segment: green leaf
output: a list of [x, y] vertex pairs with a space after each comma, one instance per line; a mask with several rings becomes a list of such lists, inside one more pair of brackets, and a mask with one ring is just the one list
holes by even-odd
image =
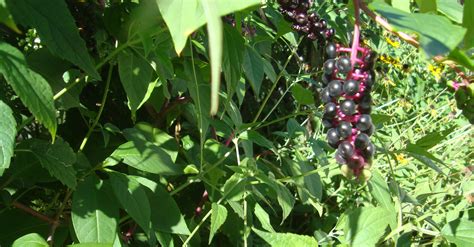
[[10, 166], [11, 159], [13, 155], [15, 142], [16, 130], [16, 122], [13, 116], [13, 113], [9, 106], [4, 103], [4, 102], [0, 100], [0, 120], [1, 118], [0, 125], [0, 177], [2, 176], [4, 171]]
[[416, 13], [408, 13], [395, 9], [384, 2], [380, 0], [370, 3], [370, 7], [374, 9], [382, 15], [397, 30], [415, 33], [419, 36], [420, 46], [429, 58], [430, 57], [446, 54], [455, 49], [462, 40], [466, 32], [466, 29], [457, 25], [453, 24], [445, 17], [432, 14]]
[[215, 115], [218, 110], [219, 90], [220, 84], [222, 60], [223, 46], [223, 25], [217, 8], [215, 8], [216, 4], [219, 0], [200, 0], [203, 7], [207, 23], [207, 27], [209, 40], [209, 47], [211, 70], [211, 110], [210, 108], [211, 115]]
[[464, 219], [457, 219], [448, 223], [443, 227], [440, 234], [450, 242], [455, 244], [459, 247], [470, 246], [474, 246], [474, 222], [470, 220]]
[[431, 12], [436, 13], [437, 9], [436, 0], [416, 0], [416, 2], [419, 7], [421, 13]]
[[119, 216], [118, 208], [109, 197], [103, 186], [103, 182], [99, 180], [94, 176], [90, 176], [79, 184], [73, 196], [71, 218], [77, 238], [81, 243], [113, 243], [117, 232], [117, 220]]
[[249, 130], [244, 132], [238, 137], [243, 140], [249, 140], [255, 143], [260, 146], [270, 149], [275, 149], [275, 148], [272, 142], [262, 135], [256, 131], [252, 130]]
[[210, 234], [208, 243], [209, 245], [212, 241], [214, 235], [221, 226], [225, 221], [227, 217], [227, 209], [223, 206], [213, 202], [212, 206], [211, 221]]
[[50, 0], [46, 1], [28, 0], [16, 1], [18, 0], [6, 0], [8, 6], [15, 20], [23, 25], [35, 27], [38, 32], [42, 42], [50, 49], [52, 53], [64, 59], [69, 61], [78, 66], [90, 75], [95, 79], [101, 79], [94, 66], [93, 61], [89, 55], [84, 41], [80, 36], [73, 17], [69, 12], [66, 3], [62, 0]]
[[[458, 64], [463, 66], [472, 71], [474, 70], [474, 60], [468, 57], [468, 55], [464, 52], [459, 49], [460, 48], [455, 48], [449, 55], [448, 58], [454, 61]], [[468, 36], [468, 34], [465, 35]]]
[[6, 5], [5, 0], [0, 0], [0, 22], [17, 33], [21, 33], [21, 32], [16, 25]]
[[124, 129], [123, 133], [126, 139], [129, 141], [139, 142], [139, 140], [152, 142], [152, 143], [161, 148], [167, 153], [168, 153], [174, 163], [176, 161], [178, 153], [178, 145], [176, 139], [169, 135], [164, 131], [160, 129], [154, 127], [148, 123], [142, 122], [137, 124], [132, 128]]
[[268, 213], [257, 203], [255, 205], [254, 213], [257, 218], [262, 226], [262, 228], [269, 232], [275, 232], [275, 231], [272, 226], [270, 220]]
[[426, 165], [437, 172], [441, 174], [445, 174], [444, 173], [433, 161], [435, 161], [441, 164], [444, 164], [441, 160], [437, 158], [426, 150], [414, 144], [410, 143], [409, 143], [405, 149], [408, 153], [408, 154]]
[[28, 234], [19, 238], [13, 242], [12, 247], [49, 247], [49, 245], [43, 237], [36, 233], [31, 233], [29, 234]]
[[22, 145], [25, 145], [34, 155], [40, 163], [42, 167], [46, 169], [52, 176], [58, 179], [62, 183], [70, 188], [75, 188], [77, 183], [76, 180], [76, 172], [73, 165], [76, 161], [76, 155], [72, 149], [67, 142], [65, 142], [60, 138], [58, 138], [53, 145], [47, 141], [36, 139], [31, 139], [23, 142]]
[[153, 69], [147, 60], [131, 49], [129, 50], [125, 50], [118, 55], [118, 63], [120, 80], [125, 91], [127, 93], [128, 105], [132, 113], [132, 118], [135, 118], [136, 111], [147, 101], [156, 85], [158, 81], [151, 81]]
[[151, 210], [149, 201], [144, 188], [137, 182], [135, 178], [116, 172], [109, 172], [110, 178], [110, 184], [117, 199], [122, 206], [125, 211], [129, 214], [131, 218], [135, 220], [140, 227], [148, 234], [149, 233], [150, 225]]
[[304, 235], [300, 235], [291, 233], [271, 233], [252, 228], [253, 231], [261, 238], [268, 243], [271, 247], [288, 247], [311, 246], [318, 246], [317, 240], [312, 237]]
[[379, 207], [362, 207], [351, 211], [347, 216], [345, 229], [346, 241], [352, 246], [375, 246], [383, 235], [384, 235], [386, 228], [390, 221], [390, 215], [385, 208]]
[[139, 140], [130, 141], [123, 144], [118, 147], [105, 162], [109, 165], [115, 165], [120, 160], [124, 163], [136, 169], [151, 173], [165, 175], [173, 175], [182, 174], [182, 169], [172, 161], [171, 156], [161, 148], [151, 142]]
[[224, 39], [223, 62], [222, 66], [224, 77], [226, 82], [227, 94], [230, 99], [236, 91], [237, 86], [241, 77], [243, 59], [245, 46], [245, 42], [241, 34], [237, 30], [237, 29], [229, 25], [224, 25]]
[[390, 191], [387, 184], [384, 179], [381, 175], [379, 171], [374, 169], [373, 171], [372, 169], [372, 175], [369, 181], [368, 182], [369, 190], [372, 195], [379, 204], [383, 207], [389, 211], [394, 213], [394, 205], [391, 198], [390, 193]]
[[259, 93], [263, 78], [264, 74], [264, 64], [263, 59], [257, 51], [253, 48], [247, 45], [245, 50], [243, 62], [243, 68], [244, 72], [252, 87], [256, 95], [259, 95]]
[[406, 12], [410, 12], [410, 0], [392, 0], [391, 2], [393, 7], [401, 10]]
[[305, 88], [299, 84], [294, 84], [294, 85], [291, 89], [293, 96], [299, 104], [307, 105], [314, 104], [314, 100], [313, 93], [309, 90]]
[[102, 243], [79, 243], [81, 244], [77, 244], [67, 245], [67, 247], [112, 247], [113, 245], [114, 244]]
[[0, 73], [4, 76], [6, 80], [12, 87], [15, 92], [20, 98], [23, 103], [32, 113], [50, 132], [54, 141], [57, 128], [56, 115], [53, 99], [53, 94], [50, 86], [40, 75], [29, 69], [22, 53], [14, 47], [5, 43], [0, 43]]
[[445, 16], [449, 18], [457, 23], [461, 24], [462, 23], [463, 15], [463, 7], [460, 3], [456, 1], [446, 0], [437, 0], [437, 7], [438, 11], [445, 15]]
[[[206, 16], [202, 4], [202, 0], [157, 0], [160, 11], [169, 29], [175, 45], [175, 49], [178, 54], [180, 54], [184, 47], [188, 36], [198, 28], [206, 23]], [[225, 0], [220, 0], [212, 2], [215, 14], [215, 15], [222, 16], [246, 8], [250, 6], [259, 4], [261, 0], [247, 0], [243, 1]]]
[[463, 16], [462, 26], [466, 28], [467, 32], [464, 38], [464, 45], [466, 49], [468, 49], [472, 47], [474, 47], [474, 1], [465, 1], [464, 3]]
[[171, 195], [160, 185], [148, 179], [141, 177], [137, 177], [133, 177], [141, 184], [151, 190], [152, 194], [148, 194], [148, 198], [150, 202], [150, 206], [154, 209], [151, 212], [151, 221], [155, 230], [168, 233], [186, 235], [190, 234], [188, 227], [184, 218], [180, 211], [179, 207]]

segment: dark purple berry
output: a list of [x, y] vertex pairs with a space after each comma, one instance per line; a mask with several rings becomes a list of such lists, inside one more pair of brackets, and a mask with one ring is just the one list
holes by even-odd
[[360, 87], [359, 86], [359, 82], [351, 79], [352, 80], [348, 80], [344, 83], [343, 88], [344, 93], [350, 96], [352, 96], [359, 92]]
[[329, 118], [332, 118], [336, 116], [337, 112], [337, 105], [335, 103], [331, 102], [330, 102], [325, 105], [324, 114], [326, 116]]
[[343, 91], [343, 89], [341, 81], [337, 80], [334, 80], [330, 82], [327, 87], [330, 95], [333, 97], [337, 97], [341, 95]]
[[327, 139], [328, 143], [331, 147], [336, 148], [338, 147], [338, 144], [340, 140], [340, 137], [336, 128], [332, 128], [328, 130], [327, 135]]
[[334, 59], [331, 59], [327, 60], [324, 64], [324, 73], [327, 74], [332, 74], [334, 71], [335, 67], [335, 63], [336, 63]]
[[372, 123], [369, 128], [367, 130], [361, 131], [361, 132], [365, 133], [370, 136], [375, 132], [375, 127]]
[[326, 47], [326, 49], [325, 50], [328, 57], [328, 58], [333, 59], [335, 58], [337, 54], [336, 45], [333, 43], [329, 43]]
[[369, 129], [372, 125], [372, 121], [370, 115], [366, 114], [362, 114], [360, 117], [359, 121], [357, 122], [356, 127], [361, 131], [365, 131]]
[[347, 99], [341, 102], [340, 107], [341, 112], [345, 114], [346, 115], [350, 116], [354, 114], [356, 110], [356, 106], [353, 100]]
[[362, 151], [362, 156], [367, 160], [371, 159], [374, 156], [376, 149], [374, 144], [370, 142], [368, 146], [364, 149]]
[[341, 156], [347, 159], [351, 158], [354, 154], [354, 148], [350, 142], [348, 141], [344, 141], [340, 143], [338, 147], [338, 151], [340, 152]]
[[369, 145], [370, 141], [369, 137], [368, 135], [364, 133], [360, 133], [356, 138], [354, 143], [356, 148], [362, 150], [364, 149]]
[[324, 128], [328, 129], [334, 127], [333, 125], [333, 121], [331, 119], [325, 118], [323, 116], [322, 122], [322, 126], [323, 124]]
[[352, 134], [352, 127], [351, 123], [344, 121], [343, 121], [339, 123], [338, 130], [339, 136], [344, 139], [348, 137]]
[[351, 71], [352, 67], [351, 68], [351, 63], [349, 58], [344, 56], [345, 57], [341, 57], [337, 60], [336, 65], [337, 68], [340, 73], [344, 73], [345, 74]]
[[331, 95], [330, 95], [328, 90], [327, 88], [323, 88], [321, 91], [321, 101], [324, 103], [328, 103], [332, 101]]

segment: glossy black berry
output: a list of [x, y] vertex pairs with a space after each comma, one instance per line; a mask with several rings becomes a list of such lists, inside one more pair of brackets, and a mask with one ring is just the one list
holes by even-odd
[[338, 80], [334, 80], [330, 82], [327, 87], [328, 89], [329, 94], [333, 97], [337, 97], [341, 95], [343, 91], [343, 87], [341, 81]]
[[325, 87], [331, 80], [332, 76], [329, 74], [330, 75], [326, 74], [323, 74], [321, 78], [322, 82], [322, 83]]
[[332, 74], [336, 66], [335, 67], [335, 63], [336, 63], [334, 59], [331, 59], [327, 60], [324, 64], [324, 73], [327, 74]]
[[346, 74], [347, 73], [351, 71], [351, 63], [349, 58], [347, 57], [341, 57], [337, 60], [336, 65], [338, 72]]
[[343, 88], [344, 93], [350, 96], [352, 96], [359, 92], [360, 86], [359, 88], [360, 84], [358, 81], [354, 80], [350, 79], [352, 80], [348, 80], [344, 83]]
[[372, 121], [370, 115], [366, 114], [362, 114], [360, 117], [359, 121], [357, 122], [356, 126], [359, 130], [364, 131], [368, 130], [372, 125]]
[[362, 150], [362, 156], [367, 160], [371, 159], [374, 155], [376, 150], [375, 145], [373, 143], [369, 143], [369, 144], [366, 148]]
[[333, 43], [329, 43], [326, 47], [326, 53], [328, 57], [328, 58], [332, 59], [336, 57], [337, 53], [336, 49], [336, 45]]
[[330, 102], [325, 105], [324, 114], [326, 116], [329, 118], [332, 118], [336, 116], [337, 112], [337, 105], [335, 103], [331, 102]]
[[348, 122], [344, 121], [343, 121], [341, 122], [340, 122], [338, 127], [337, 129], [340, 137], [344, 139], [348, 137], [352, 134], [352, 124]]
[[338, 144], [340, 140], [340, 137], [336, 128], [332, 128], [328, 130], [327, 135], [327, 139], [328, 143], [331, 147], [336, 148], [338, 147]]
[[370, 136], [375, 132], [375, 127], [372, 123], [367, 130], [361, 131], [361, 132], [365, 133]]
[[327, 118], [323, 118], [322, 120], [322, 124], [324, 127], [324, 128], [328, 129], [334, 127], [333, 125], [333, 121], [331, 119]]
[[341, 102], [340, 107], [341, 112], [345, 114], [350, 116], [354, 114], [356, 110], [356, 106], [353, 100], [348, 99]]
[[332, 99], [327, 88], [323, 88], [321, 91], [320, 98], [321, 96], [321, 100], [323, 103], [327, 103], [332, 101]]
[[354, 143], [356, 148], [362, 150], [366, 148], [369, 144], [370, 143], [370, 139], [368, 135], [364, 133], [360, 133], [356, 138]]
[[354, 154], [354, 148], [350, 142], [348, 141], [344, 141], [340, 143], [338, 147], [338, 151], [340, 152], [341, 156], [345, 158], [346, 159], [351, 158]]

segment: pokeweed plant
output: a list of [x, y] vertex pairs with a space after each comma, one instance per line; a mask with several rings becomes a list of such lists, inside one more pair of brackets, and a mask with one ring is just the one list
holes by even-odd
[[0, 246], [322, 246], [437, 245], [473, 246], [474, 242], [472, 161], [474, 157], [472, 124], [473, 82], [474, 1], [417, 1], [267, 0], [1, 0], [0, 8]]

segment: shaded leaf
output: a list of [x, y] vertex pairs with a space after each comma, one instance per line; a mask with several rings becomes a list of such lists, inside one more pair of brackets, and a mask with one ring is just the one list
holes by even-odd
[[253, 230], [258, 236], [264, 240], [273, 247], [288, 247], [311, 246], [318, 246], [317, 240], [312, 237], [304, 235], [300, 235], [291, 233], [271, 233], [263, 231], [253, 228]]
[[270, 220], [268, 213], [257, 203], [255, 205], [254, 213], [257, 218], [262, 226], [262, 228], [269, 232], [275, 232], [275, 231], [272, 226]]
[[384, 235], [386, 228], [390, 221], [390, 215], [385, 208], [379, 207], [361, 207], [363, 208], [358, 208], [349, 212], [347, 218], [345, 222], [346, 226], [345, 227], [346, 241], [352, 246], [375, 246], [380, 239]]
[[39, 122], [43, 124], [49, 131], [54, 139], [57, 130], [56, 113], [53, 101], [53, 94], [50, 86], [40, 75], [29, 69], [22, 53], [14, 47], [5, 43], [0, 43], [0, 73], [4, 76], [6, 80], [12, 87], [15, 92], [20, 98], [24, 105], [29, 109]]
[[49, 247], [49, 245], [43, 237], [36, 233], [31, 233], [29, 234], [28, 234], [19, 238], [13, 242], [12, 247]]
[[470, 246], [474, 246], [474, 222], [469, 220], [463, 219], [457, 219], [448, 223], [443, 227], [440, 234], [450, 242], [455, 244], [459, 247]]
[[314, 100], [313, 93], [309, 90], [305, 88], [299, 84], [294, 84], [292, 88], [291, 86], [291, 89], [293, 96], [299, 104], [307, 105], [312, 104], [314, 104]]
[[1, 118], [0, 125], [0, 177], [2, 176], [4, 171], [10, 166], [11, 159], [13, 155], [15, 142], [16, 130], [16, 122], [13, 116], [13, 113], [9, 106], [4, 103], [4, 102], [0, 100], [0, 120]]
[[260, 89], [262, 82], [264, 74], [264, 64], [263, 59], [257, 51], [253, 48], [249, 46], [246, 46], [243, 61], [243, 69], [246, 76], [250, 84], [256, 95], [259, 95]]
[[211, 223], [209, 240], [209, 244], [211, 243], [214, 235], [221, 226], [225, 221], [227, 217], [227, 209], [223, 206], [213, 202], [212, 206], [211, 211], [212, 209], [211, 218]]
[[99, 180], [94, 176], [90, 176], [79, 184], [73, 196], [71, 217], [75, 232], [78, 239], [81, 243], [113, 243], [115, 239], [117, 231], [117, 223], [119, 215], [118, 207], [114, 204], [113, 200], [110, 200], [109, 196], [103, 187], [103, 182]]
[[73, 17], [69, 12], [68, 8], [65, 1], [59, 0], [38, 1], [36, 0], [24, 0], [20, 1], [14, 0], [6, 0], [8, 6], [15, 20], [23, 25], [35, 27], [39, 34], [42, 43], [46, 44], [49, 50], [56, 55], [75, 64], [85, 71], [95, 79], [100, 79], [100, 75], [97, 73], [92, 60], [88, 53], [85, 43], [80, 36]]

